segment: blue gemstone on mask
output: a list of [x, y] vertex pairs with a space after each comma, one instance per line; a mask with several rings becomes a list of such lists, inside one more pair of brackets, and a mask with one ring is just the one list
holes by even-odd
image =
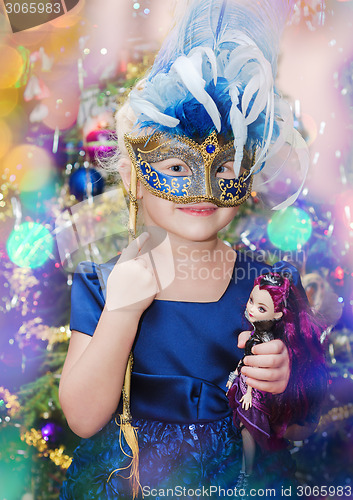
[[215, 152], [216, 147], [212, 144], [210, 144], [206, 146], [206, 149], [207, 153], [211, 154]]

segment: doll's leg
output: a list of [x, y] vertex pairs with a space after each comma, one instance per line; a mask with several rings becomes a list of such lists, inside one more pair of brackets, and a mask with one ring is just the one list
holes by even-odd
[[241, 432], [243, 444], [243, 458], [242, 469], [247, 476], [252, 474], [255, 455], [256, 447], [256, 443], [254, 439], [248, 430], [244, 426]]

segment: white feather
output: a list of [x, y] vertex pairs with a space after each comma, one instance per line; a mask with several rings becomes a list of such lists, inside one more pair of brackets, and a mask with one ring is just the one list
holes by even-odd
[[230, 113], [230, 122], [232, 127], [234, 138], [234, 142], [235, 154], [233, 167], [236, 179], [238, 177], [240, 172], [241, 164], [243, 157], [243, 149], [247, 139], [247, 127], [245, 123], [245, 118], [241, 111], [240, 111], [238, 107], [239, 101], [239, 91], [236, 85], [234, 84], [230, 87], [229, 91], [232, 102]]
[[280, 210], [289, 206], [295, 202], [299, 195], [304, 185], [307, 175], [309, 169], [310, 161], [310, 157], [308, 148], [306, 142], [297, 130], [293, 129], [292, 145], [293, 144], [298, 158], [298, 162], [301, 168], [302, 181], [299, 187], [295, 193], [281, 203], [275, 206], [272, 210]]
[[260, 165], [266, 160], [266, 156], [270, 146], [272, 138], [274, 122], [274, 95], [272, 92], [269, 97], [269, 102], [267, 107], [267, 111], [265, 125], [266, 123], [265, 130], [268, 129], [265, 134], [261, 151], [260, 155], [256, 159], [254, 165], [250, 171], [250, 176], [254, 172], [258, 165]]
[[205, 89], [205, 81], [195, 67], [191, 59], [185, 56], [181, 56], [177, 58], [172, 67], [179, 75], [183, 83], [194, 97], [203, 105], [211, 118], [218, 132], [221, 130], [221, 120], [219, 111], [215, 103]]
[[153, 121], [167, 127], [173, 128], [177, 126], [180, 122], [180, 120], [165, 114], [159, 111], [153, 104], [146, 100], [139, 97], [132, 93], [130, 95], [130, 104], [135, 114], [143, 114], [150, 118]]
[[[217, 65], [217, 59], [215, 54], [213, 50], [209, 47], [199, 47], [192, 49], [189, 54], [188, 57], [192, 57], [194, 53], [198, 53], [202, 56], [205, 55], [207, 59], [210, 63], [211, 64], [212, 76], [215, 86], [217, 83], [218, 76]], [[200, 71], [200, 75], [202, 72], [202, 66], [201, 64]]]

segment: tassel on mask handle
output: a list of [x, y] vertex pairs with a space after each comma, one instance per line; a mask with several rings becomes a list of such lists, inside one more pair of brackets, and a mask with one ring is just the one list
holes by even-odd
[[[125, 478], [130, 480], [133, 500], [137, 497], [139, 492], [142, 488], [139, 479], [139, 450], [138, 443], [137, 428], [132, 426], [131, 421], [132, 419], [130, 409], [131, 379], [133, 360], [132, 351], [129, 355], [122, 392], [123, 412], [119, 415], [120, 422], [115, 419], [116, 424], [120, 427], [119, 439], [120, 447], [124, 454], [132, 459], [130, 463], [127, 467], [117, 469], [111, 472], [107, 481], [109, 482], [113, 474], [123, 470], [130, 469], [130, 474]], [[131, 176], [129, 196], [130, 197], [129, 216], [129, 224], [128, 228], [129, 234], [129, 243], [136, 238], [136, 224], [138, 208], [137, 199], [137, 180], [136, 171], [133, 165], [131, 167]], [[125, 440], [131, 451], [131, 455], [124, 452], [121, 440], [123, 434]]]

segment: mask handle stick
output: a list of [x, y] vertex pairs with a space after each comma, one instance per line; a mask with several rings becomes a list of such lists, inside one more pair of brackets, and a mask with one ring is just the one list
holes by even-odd
[[[133, 362], [133, 354], [130, 352], [127, 364], [122, 392], [122, 397], [123, 411], [119, 416], [121, 422], [116, 422], [120, 427], [120, 446], [124, 454], [131, 458], [130, 464], [126, 467], [114, 470], [109, 477], [108, 482], [113, 474], [113, 473], [130, 468], [130, 473], [127, 479], [130, 479], [134, 500], [142, 487], [139, 481], [139, 451], [137, 435], [137, 428], [132, 426], [131, 422], [132, 418], [130, 408], [131, 377]], [[132, 163], [131, 168], [131, 175], [129, 195], [130, 200], [129, 209], [129, 221], [128, 225], [129, 239], [130, 244], [136, 237], [136, 225], [138, 208], [137, 199], [137, 177], [134, 165]], [[127, 455], [123, 449], [121, 441], [121, 432], [125, 440], [131, 451], [131, 455]]]

